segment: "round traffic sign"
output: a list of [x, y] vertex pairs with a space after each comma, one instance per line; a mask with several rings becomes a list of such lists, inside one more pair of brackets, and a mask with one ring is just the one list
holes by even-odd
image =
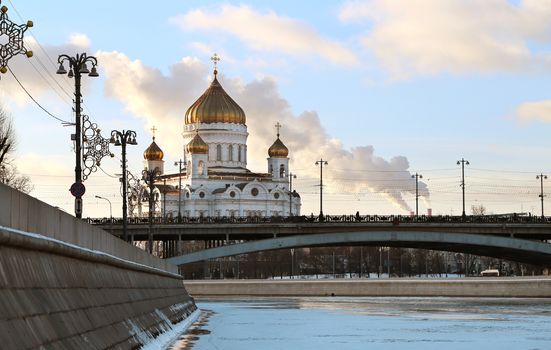
[[70, 191], [72, 195], [78, 198], [83, 196], [86, 190], [84, 184], [81, 182], [76, 182], [75, 184], [74, 182], [70, 188]]

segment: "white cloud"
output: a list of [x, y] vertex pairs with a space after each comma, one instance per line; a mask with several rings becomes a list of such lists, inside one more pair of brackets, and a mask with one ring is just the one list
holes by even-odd
[[[275, 139], [274, 124], [278, 121], [284, 125], [281, 138], [289, 149], [293, 169], [297, 169], [302, 178], [317, 178], [318, 170], [314, 165], [315, 160], [322, 156], [332, 164], [327, 174], [327, 184], [332, 188], [352, 194], [367, 190], [382, 193], [404, 210], [410, 210], [402, 197], [403, 193], [413, 193], [412, 186], [406, 186], [404, 180], [411, 180], [407, 158], [400, 156], [387, 160], [375, 155], [373, 146], [358, 147], [351, 150], [344, 149], [340, 141], [331, 137], [322, 125], [316, 112], [307, 111], [297, 115], [293, 114], [288, 103], [279, 93], [276, 82], [270, 78], [261, 78], [248, 82], [219, 75], [219, 79], [227, 92], [240, 104], [247, 114], [249, 168], [254, 171], [267, 171], [266, 164], [267, 150]], [[181, 132], [185, 111], [202, 93], [208, 86], [207, 76], [208, 68], [194, 59], [188, 58], [170, 66], [170, 75], [163, 75], [159, 70], [146, 66], [138, 60], [131, 60], [123, 54], [114, 52], [104, 52], [99, 54], [106, 73], [106, 94], [124, 103], [128, 111], [141, 118], [149, 125], [155, 125], [159, 128], [157, 142], [169, 157], [181, 154], [182, 144]], [[420, 194], [429, 197], [425, 183], [420, 183]]]
[[517, 108], [517, 112], [516, 114], [519, 121], [524, 122], [538, 121], [547, 123], [551, 122], [551, 100], [543, 100], [545, 101], [526, 102], [522, 104]]
[[190, 11], [185, 14], [176, 17], [171, 20], [185, 30], [192, 30], [215, 31], [223, 33], [228, 33], [240, 39], [253, 49], [270, 52], [280, 52], [290, 55], [299, 55], [303, 56], [312, 55], [321, 57], [333, 63], [349, 65], [357, 63], [356, 55], [349, 49], [337, 41], [325, 38], [309, 25], [296, 19], [279, 15], [272, 11], [261, 13], [248, 6], [223, 5], [216, 11], [210, 12], [201, 9]]
[[[77, 52], [86, 52], [89, 48], [90, 40], [83, 34], [72, 34], [66, 44], [56, 46], [48, 45], [43, 45], [42, 49], [33, 37], [25, 37], [25, 45], [28, 50], [32, 50], [34, 55], [30, 59], [21, 54], [11, 59], [9, 63], [10, 68], [30, 94], [36, 98], [47, 93], [54, 93], [58, 96], [54, 101], [63, 102], [72, 106], [72, 97], [74, 89], [72, 81], [65, 75], [59, 75], [55, 74], [58, 68], [57, 61], [59, 54], [66, 54], [73, 55]], [[11, 98], [19, 105], [28, 103], [32, 103], [30, 99], [9, 72], [2, 76], [2, 94]], [[49, 100], [45, 107], [49, 110], [52, 105]], [[83, 91], [86, 91], [88, 84], [83, 84]]]
[[423, 74], [481, 72], [535, 70], [549, 67], [549, 59], [551, 52], [537, 53], [530, 48], [532, 44], [549, 43], [551, 30], [551, 0], [526, 0], [516, 3], [506, 0], [465, 1], [461, 0], [410, 0], [406, 1], [384, 0], [349, 1], [341, 10], [339, 17], [343, 22], [357, 22], [365, 24], [369, 29], [361, 41], [364, 46], [375, 54], [378, 60], [391, 74], [394, 79], [408, 78], [414, 75]]

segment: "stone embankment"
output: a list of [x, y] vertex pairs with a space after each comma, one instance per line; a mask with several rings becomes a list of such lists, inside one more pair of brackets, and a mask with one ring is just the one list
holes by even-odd
[[190, 294], [195, 297], [220, 297], [243, 296], [275, 297], [296, 296], [358, 296], [381, 297], [395, 296], [400, 297], [528, 297], [547, 298], [551, 297], [551, 277], [542, 277], [498, 278], [457, 278], [425, 279], [373, 279], [299, 280], [249, 280], [185, 281], [186, 287]]
[[196, 308], [194, 301], [185, 290], [181, 277], [177, 273], [177, 268], [131, 245], [31, 197], [0, 184], [0, 330], [0, 349], [139, 349], [154, 341], [161, 334], [170, 330], [186, 319]]

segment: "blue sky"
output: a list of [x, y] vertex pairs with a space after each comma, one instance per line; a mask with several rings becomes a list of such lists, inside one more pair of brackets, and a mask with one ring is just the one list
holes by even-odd
[[[303, 194], [303, 213], [318, 212], [315, 159], [328, 158], [326, 212], [407, 213], [414, 205], [412, 173], [423, 173], [422, 195], [431, 201], [421, 203], [421, 212], [430, 206], [435, 213], [460, 213], [460, 170], [455, 162], [465, 156], [471, 163], [467, 170], [467, 206], [483, 204], [492, 212], [530, 211], [539, 213], [537, 172], [551, 172], [547, 159], [551, 152], [550, 130], [551, 1], [536, 0], [512, 1], [411, 0], [406, 2], [394, 0], [274, 2], [161, 1], [154, 3], [138, 1], [98, 1], [88, 5], [70, 2], [4, 1], [11, 20], [17, 23], [32, 19], [35, 25], [27, 34], [26, 44], [37, 56], [29, 60], [22, 56], [14, 58], [9, 66], [38, 101], [62, 119], [71, 119], [70, 100], [57, 84], [70, 93], [72, 81], [65, 77], [47, 78], [57, 67], [50, 63], [61, 53], [85, 52], [98, 56], [100, 79], [84, 78], [86, 111], [106, 133], [113, 129], [136, 129], [140, 145], [130, 151], [130, 169], [138, 175], [142, 166], [141, 154], [149, 143], [153, 124], [159, 129], [157, 138], [166, 155], [167, 167], [182, 155], [180, 134], [185, 110], [209, 84], [212, 67], [209, 57], [216, 51], [222, 58], [220, 68], [222, 85], [247, 112], [249, 131], [250, 169], [265, 171], [265, 154], [274, 137], [273, 123], [282, 122], [282, 140], [290, 147], [291, 164], [299, 177], [295, 184]], [[0, 82], [1, 99], [14, 118], [19, 139], [16, 163], [22, 172], [32, 176], [37, 197], [72, 212], [72, 199], [67, 193], [73, 170], [69, 128], [63, 127], [39, 110], [7, 73]], [[86, 182], [85, 215], [105, 215], [106, 205], [92, 197], [96, 194], [112, 198], [115, 214], [121, 204], [116, 180], [99, 171]], [[104, 161], [103, 168], [108, 174], [118, 174], [118, 159]], [[359, 152], [369, 145], [373, 151]]]

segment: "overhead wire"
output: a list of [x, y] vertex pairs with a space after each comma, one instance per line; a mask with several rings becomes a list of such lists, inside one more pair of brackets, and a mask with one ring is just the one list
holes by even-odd
[[8, 69], [12, 75], [19, 85], [33, 102], [41, 109], [51, 117], [65, 124], [73, 124], [71, 123], [66, 121], [56, 116], [50, 112], [37, 101], [24, 86], [14, 73], [11, 68], [8, 67]]

